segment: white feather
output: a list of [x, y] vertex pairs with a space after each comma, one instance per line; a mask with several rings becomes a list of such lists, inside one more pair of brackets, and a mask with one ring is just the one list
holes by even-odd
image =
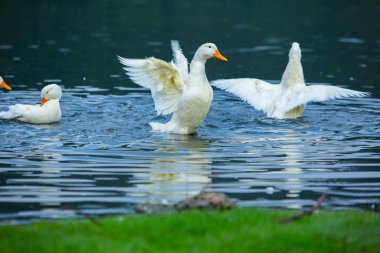
[[188, 82], [189, 77], [188, 62], [187, 58], [183, 55], [182, 49], [181, 49], [178, 41], [176, 40], [172, 40], [171, 43], [173, 54], [173, 59], [174, 63], [177, 67], [178, 68], [181, 75], [185, 84], [189, 83]]
[[212, 85], [218, 88], [229, 92], [239, 97], [243, 100], [247, 102], [255, 108], [262, 111], [266, 113], [271, 112], [276, 101], [276, 97], [278, 96], [279, 90], [277, 86], [258, 79], [242, 78], [238, 79], [223, 79], [212, 81], [211, 82]]
[[178, 71], [177, 67], [164, 61], [152, 57], [145, 59], [130, 59], [119, 57], [118, 58], [121, 63], [126, 66], [124, 69], [131, 79], [135, 83], [151, 90], [155, 105], [155, 109], [158, 115], [162, 114], [165, 115], [172, 113], [177, 110], [177, 107], [184, 87], [184, 83], [182, 78]]
[[371, 93], [357, 91], [349, 89], [325, 85], [311, 85], [309, 86], [294, 87], [288, 97], [288, 103], [284, 106], [284, 110], [287, 111], [291, 110], [298, 106], [305, 104], [309, 102], [321, 102], [330, 100], [335, 99], [351, 97], [364, 97], [369, 95]]

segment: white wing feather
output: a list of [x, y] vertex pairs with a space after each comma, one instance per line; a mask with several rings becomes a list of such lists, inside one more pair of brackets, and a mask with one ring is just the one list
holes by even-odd
[[313, 85], [309, 86], [300, 86], [292, 88], [291, 93], [290, 91], [287, 103], [285, 107], [285, 111], [289, 111], [300, 105], [305, 104], [309, 102], [319, 102], [347, 97], [362, 97], [367, 96], [371, 93], [361, 92], [357, 91], [338, 87], [323, 85]]
[[178, 103], [181, 97], [184, 86], [184, 83], [177, 67], [164, 61], [152, 57], [145, 59], [127, 59], [119, 56], [118, 58], [121, 63], [125, 66], [126, 74], [130, 77], [132, 81], [141, 86], [150, 89], [155, 103], [155, 108], [158, 115], [162, 114], [165, 115], [169, 114], [177, 110]]
[[188, 78], [189, 73], [188, 68], [188, 62], [187, 58], [183, 55], [182, 49], [181, 49], [178, 41], [176, 40], [172, 40], [171, 43], [171, 45], [173, 53], [173, 59], [174, 63], [178, 68], [185, 84], [189, 83], [188, 82], [189, 76]]
[[251, 105], [258, 110], [261, 110], [268, 114], [272, 112], [274, 106], [280, 90], [278, 85], [274, 85], [258, 79], [244, 78], [238, 79], [223, 79], [212, 81], [211, 84], [216, 87], [234, 94], [250, 104]]

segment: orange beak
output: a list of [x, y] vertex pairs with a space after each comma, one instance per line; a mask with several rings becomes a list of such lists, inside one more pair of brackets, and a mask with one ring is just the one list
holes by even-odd
[[12, 90], [12, 88], [5, 83], [5, 82], [4, 80], [1, 84], [0, 82], [0, 86], [8, 90]]
[[42, 98], [40, 104], [41, 106], [48, 101], [46, 98]]
[[222, 55], [220, 53], [217, 49], [216, 52], [212, 55], [215, 57], [219, 59], [224, 61], [228, 61], [227, 58], [226, 58]]

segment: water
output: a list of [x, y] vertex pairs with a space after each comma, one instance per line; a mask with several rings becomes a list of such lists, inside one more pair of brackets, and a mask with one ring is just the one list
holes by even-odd
[[[61, 104], [64, 116], [59, 124], [33, 125], [10, 121], [0, 121], [0, 220], [27, 220], [39, 218], [57, 218], [91, 214], [130, 213], [135, 203], [152, 202], [173, 203], [203, 190], [224, 192], [242, 206], [256, 206], [298, 208], [312, 205], [317, 197], [326, 191], [330, 195], [324, 205], [329, 208], [363, 207], [370, 210], [380, 204], [380, 134], [380, 120], [379, 97], [380, 68], [379, 5], [374, 1], [337, 4], [320, 1], [309, 1], [296, 8], [291, 1], [279, 3], [275, 6], [259, 1], [254, 4], [249, 2], [212, 1], [195, 4], [174, 4], [163, 1], [152, 3], [141, 1], [84, 1], [77, 3], [54, 1], [28, 3], [0, 3], [1, 30], [0, 47], [1, 74], [14, 88], [14, 92], [0, 92], [0, 111], [15, 103], [38, 103], [40, 88], [55, 81], [65, 89]], [[199, 44], [208, 41], [216, 42], [222, 54], [229, 58], [229, 63], [211, 60], [207, 64], [207, 74], [210, 80], [218, 78], [253, 77], [278, 82], [287, 62], [287, 54], [292, 42], [297, 41], [301, 44], [305, 77], [309, 83], [324, 83], [371, 92], [371, 98], [348, 99], [308, 105], [303, 118], [298, 120], [279, 120], [269, 119], [232, 95], [216, 89], [210, 113], [196, 136], [185, 136], [151, 133], [148, 121], [167, 121], [168, 117], [156, 116], [150, 93], [133, 84], [124, 74], [115, 56], [142, 57], [153, 55], [170, 61], [170, 42], [172, 38], [179, 39], [186, 55], [189, 59]]]

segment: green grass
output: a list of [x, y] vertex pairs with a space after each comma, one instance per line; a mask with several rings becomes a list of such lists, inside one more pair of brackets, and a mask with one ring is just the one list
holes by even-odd
[[0, 226], [0, 253], [15, 252], [73, 252], [113, 252], [218, 252], [266, 252], [293, 252], [380, 252], [380, 214], [361, 211], [322, 211], [289, 224], [278, 224], [275, 219], [288, 215], [293, 212], [281, 210], [253, 209], [235, 209], [231, 211], [218, 212], [214, 211], [193, 211], [170, 214], [140, 215], [119, 216], [100, 218], [97, 223], [86, 219], [46, 222], [38, 222], [27, 225], [17, 226]]

